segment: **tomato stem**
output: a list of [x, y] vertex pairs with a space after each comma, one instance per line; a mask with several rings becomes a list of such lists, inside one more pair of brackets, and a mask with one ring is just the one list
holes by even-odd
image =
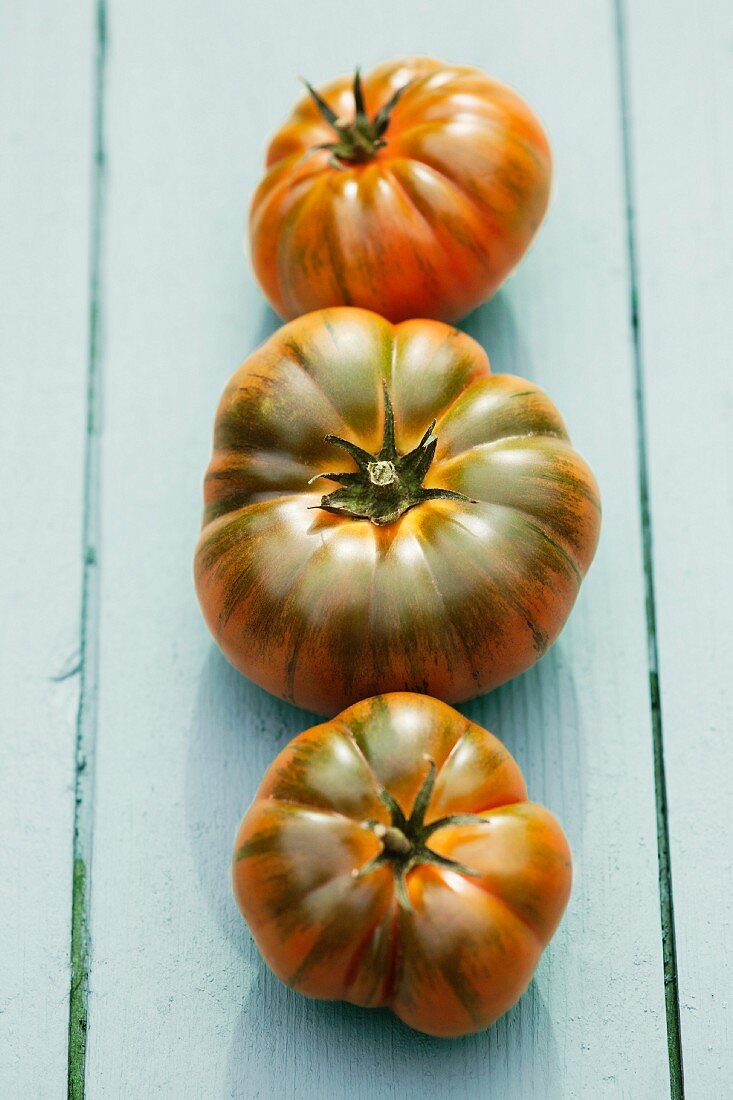
[[323, 478], [340, 483], [341, 487], [322, 497], [319, 507], [324, 510], [357, 518], [369, 519], [377, 525], [385, 525], [393, 522], [411, 508], [425, 501], [435, 499], [451, 499], [469, 503], [477, 503], [461, 493], [443, 488], [423, 488], [423, 482], [435, 456], [437, 440], [433, 433], [436, 421], [432, 422], [415, 448], [403, 456], [396, 449], [394, 412], [386, 382], [384, 388], [385, 423], [382, 446], [375, 456], [352, 442], [333, 435], [326, 436], [324, 440], [346, 451], [357, 466], [357, 471], [321, 473], [312, 479]]
[[357, 66], [353, 83], [355, 115], [352, 121], [340, 117], [309, 82], [303, 78], [304, 84], [323, 118], [336, 134], [339, 140], [318, 145], [316, 149], [327, 149], [331, 151], [330, 163], [337, 168], [343, 168], [344, 164], [365, 163], [373, 159], [379, 150], [387, 144], [383, 136], [388, 128], [393, 110], [402, 95], [412, 82], [412, 80], [397, 89], [371, 120], [366, 112], [360, 70]]
[[413, 851], [413, 845], [401, 830], [394, 825], [386, 826], [381, 823], [374, 825], [374, 833], [382, 843], [385, 852], [402, 857], [409, 856]]
[[359, 869], [353, 870], [352, 875], [356, 880], [387, 864], [391, 864], [395, 879], [396, 895], [401, 908], [411, 911], [412, 907], [407, 890], [407, 876], [417, 865], [424, 863], [439, 866], [470, 877], [480, 877], [481, 873], [436, 852], [427, 846], [426, 841], [437, 829], [453, 825], [487, 823], [486, 819], [476, 814], [464, 813], [449, 815], [425, 826], [424, 820], [433, 791], [437, 775], [436, 763], [426, 755], [428, 770], [421, 786], [415, 797], [409, 818], [405, 817], [403, 810], [392, 794], [383, 787], [380, 791], [380, 798], [390, 811], [393, 822], [389, 825], [376, 821], [370, 821], [365, 824], [383, 844], [381, 852]]

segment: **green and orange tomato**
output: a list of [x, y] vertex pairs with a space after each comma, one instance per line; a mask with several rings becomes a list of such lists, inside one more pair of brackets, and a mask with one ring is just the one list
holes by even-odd
[[541, 222], [548, 203], [552, 158], [542, 127], [526, 103], [508, 87], [477, 69], [424, 57], [412, 57], [381, 65], [364, 79], [341, 78], [302, 99], [268, 146], [266, 173], [253, 198], [250, 214], [250, 247], [255, 272], [272, 306], [286, 319], [325, 306], [352, 305], [370, 308], [395, 322], [416, 316], [455, 321], [494, 293], [524, 254]]
[[525, 989], [566, 907], [571, 885], [571, 859], [564, 833], [549, 811], [529, 801], [522, 775], [511, 755], [494, 736], [442, 703], [424, 696], [396, 693], [363, 701], [294, 739], [270, 766], [239, 830], [234, 847], [233, 882], [237, 902], [268, 965], [280, 979], [305, 995], [372, 1007], [387, 1006], [413, 1028], [438, 1036], [459, 1036], [485, 1028], [513, 1005]]
[[204, 615], [220, 647], [237, 668], [272, 693], [317, 713], [331, 714], [353, 702], [384, 691], [419, 691], [453, 702], [485, 692], [532, 665], [556, 637], [570, 611], [596, 547], [600, 517], [598, 493], [592, 473], [571, 444], [559, 413], [542, 389], [518, 377], [492, 374], [484, 351], [468, 335], [436, 321], [410, 321], [394, 326], [372, 312], [343, 308], [311, 313], [283, 327], [247, 360], [227, 385], [216, 416], [213, 454], [205, 482], [205, 517], [195, 559], [196, 586]]

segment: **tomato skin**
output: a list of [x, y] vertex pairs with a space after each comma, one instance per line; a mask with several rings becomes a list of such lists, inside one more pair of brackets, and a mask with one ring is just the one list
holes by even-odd
[[[450, 321], [465, 315], [497, 290], [527, 249], [544, 216], [550, 198], [551, 156], [547, 139], [535, 115], [515, 92], [477, 69], [418, 56], [383, 64], [363, 80], [367, 111], [373, 115], [397, 89], [412, 81], [393, 110], [383, 147], [366, 163], [329, 163], [330, 150], [313, 148], [333, 140], [334, 132], [309, 96], [301, 100], [269, 146], [266, 173], [253, 198], [250, 213], [250, 250], [257, 278], [274, 309], [285, 318], [333, 305], [355, 305], [373, 310], [394, 321], [420, 316]], [[350, 120], [355, 115], [351, 75], [334, 81], [321, 91], [338, 115]]]
[[[357, 700], [384, 691], [419, 690], [455, 703], [489, 690], [532, 665], [556, 637], [570, 611], [595, 550], [601, 517], [594, 475], [571, 446], [562, 419], [545, 394], [533, 384], [511, 376], [492, 375], [485, 353], [469, 336], [435, 321], [409, 321], [395, 327], [373, 313], [344, 308], [313, 313], [284, 326], [246, 361], [227, 386], [216, 417], [213, 456], [206, 476], [204, 525], [196, 552], [195, 577], [202, 611], [219, 646], [238, 669], [272, 693], [320, 714], [331, 714]], [[320, 509], [322, 494], [333, 487], [327, 480], [309, 484], [319, 474], [353, 469], [352, 459], [324, 440], [329, 433], [348, 437], [371, 453], [379, 447], [384, 424], [385, 380], [394, 403], [399, 451], [412, 449], [436, 418], [437, 452], [424, 484], [468, 495], [472, 501], [430, 499], [385, 526]]]
[[[411, 1027], [432, 1035], [453, 1037], [484, 1029], [512, 1006], [523, 992], [566, 907], [571, 885], [571, 856], [562, 830], [548, 810], [528, 801], [522, 773], [500, 741], [443, 703], [425, 696], [396, 692], [357, 703], [334, 719], [301, 734], [284, 749], [269, 768], [239, 830], [234, 849], [233, 884], [238, 905], [267, 963], [279, 978], [308, 997], [345, 1000], [368, 1007], [387, 1006]], [[385, 787], [408, 817], [431, 764], [435, 764], [435, 779], [424, 820], [428, 826], [453, 814], [472, 815], [469, 822], [438, 827], [426, 841], [431, 852], [463, 864], [462, 870], [418, 860], [405, 876], [407, 904], [401, 903], [396, 886], [400, 864], [388, 861], [364, 874], [363, 867], [381, 851], [374, 823], [390, 824], [390, 814], [380, 791]]]

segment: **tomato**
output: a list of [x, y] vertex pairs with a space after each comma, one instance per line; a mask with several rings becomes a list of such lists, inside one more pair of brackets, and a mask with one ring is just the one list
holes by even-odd
[[566, 907], [571, 885], [571, 856], [561, 827], [547, 810], [528, 801], [523, 776], [507, 749], [491, 734], [443, 703], [421, 695], [395, 693], [359, 702], [335, 718], [296, 737], [270, 766], [237, 835], [232, 880], [239, 907], [266, 962], [280, 979], [308, 996], [390, 1008], [413, 1028], [438, 1036], [458, 1036], [485, 1028], [511, 1007], [522, 994]]
[[478, 70], [417, 56], [382, 65], [363, 80], [344, 77], [302, 99], [268, 148], [266, 173], [253, 198], [250, 215], [251, 256], [261, 286], [276, 311], [286, 319], [324, 306], [353, 305], [373, 309], [394, 322], [416, 316], [454, 321], [494, 293], [524, 254], [547, 211], [552, 159], [545, 134], [531, 110], [515, 92]]
[[216, 418], [213, 455], [205, 481], [205, 520], [196, 553], [195, 575], [201, 607], [214, 636], [234, 665], [270, 692], [324, 715], [380, 691], [418, 690], [453, 702], [487, 691], [530, 666], [555, 638], [569, 613], [596, 547], [600, 505], [592, 473], [571, 446], [560, 414], [540, 388], [515, 376], [491, 374], [485, 351], [468, 336], [439, 322], [413, 320], [394, 326], [374, 313], [344, 308], [311, 313], [284, 326], [245, 362], [226, 387]]

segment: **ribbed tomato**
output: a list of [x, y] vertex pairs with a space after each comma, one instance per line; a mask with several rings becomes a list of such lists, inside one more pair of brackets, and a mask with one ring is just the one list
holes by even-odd
[[458, 1036], [487, 1027], [516, 1002], [526, 986], [566, 907], [571, 885], [571, 856], [561, 827], [547, 810], [529, 801], [520, 769], [498, 739], [444, 704], [421, 695], [391, 694], [360, 702], [335, 718], [298, 736], [272, 763], [240, 828], [235, 845], [233, 880], [237, 902], [267, 963], [281, 980], [310, 997], [346, 1000], [365, 1007], [388, 1006], [410, 1026], [433, 1035]]
[[544, 215], [548, 202], [551, 168], [549, 145], [538, 120], [517, 93], [477, 69], [419, 57], [383, 64], [362, 81], [343, 77], [302, 99], [268, 147], [267, 173], [253, 197], [250, 216], [251, 252], [256, 274], [272, 306], [286, 319], [324, 306], [353, 305], [373, 309], [393, 321], [419, 316], [454, 321], [494, 293], [525, 252]]
[[[595, 550], [599, 527], [599, 503], [593, 475], [569, 442], [563, 420], [547, 396], [533, 384], [511, 375], [492, 375], [485, 352], [470, 337], [437, 321], [410, 321], [394, 326], [372, 312], [345, 308], [311, 313], [283, 327], [244, 363], [225, 390], [216, 418], [213, 455], [206, 478], [204, 524], [196, 554], [196, 582], [201, 606], [214, 636], [233, 664], [267, 690], [324, 715], [380, 691], [417, 690], [454, 702], [488, 690], [529, 667], [556, 637], [570, 611]], [[341, 485], [323, 495], [327, 480]]]

